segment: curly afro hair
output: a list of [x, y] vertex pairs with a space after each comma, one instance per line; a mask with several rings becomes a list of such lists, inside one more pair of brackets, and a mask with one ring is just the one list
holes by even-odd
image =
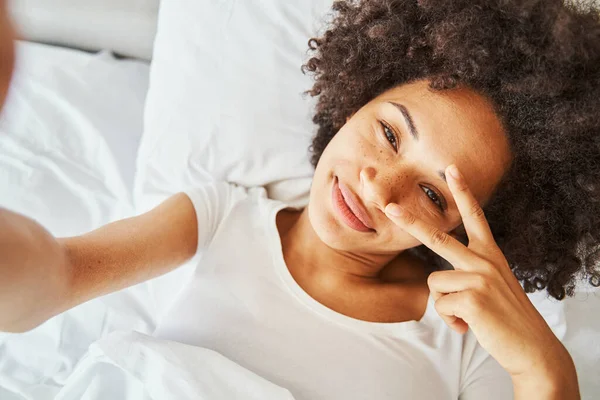
[[[352, 114], [382, 92], [417, 79], [428, 79], [432, 90], [442, 91], [463, 84], [490, 99], [504, 124], [513, 155], [513, 162], [484, 210], [498, 244], [504, 253], [515, 275], [528, 293], [546, 289], [551, 296], [559, 300], [572, 295], [578, 282], [585, 279], [595, 286], [600, 284], [600, 16], [591, 3], [568, 3], [558, 0], [351, 0], [334, 2], [331, 17], [322, 35], [309, 40], [310, 58], [301, 68], [314, 76], [314, 85], [307, 93], [318, 98], [313, 121], [319, 127], [312, 144], [312, 162], [315, 166], [328, 143]], [[437, 268], [444, 268], [444, 260], [423, 246], [412, 250]]]

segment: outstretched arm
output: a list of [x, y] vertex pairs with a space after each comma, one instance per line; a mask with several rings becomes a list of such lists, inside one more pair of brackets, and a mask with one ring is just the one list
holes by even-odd
[[26, 217], [0, 208], [0, 331], [23, 332], [32, 329], [52, 317], [90, 299], [116, 291], [167, 273], [191, 258], [196, 252], [198, 240], [197, 221], [193, 205], [186, 194], [177, 194], [154, 209], [144, 214], [112, 223], [84, 235], [70, 238], [56, 239], [38, 223]]

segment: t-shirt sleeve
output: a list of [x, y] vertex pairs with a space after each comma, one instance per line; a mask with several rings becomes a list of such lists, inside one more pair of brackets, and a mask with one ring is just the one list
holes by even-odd
[[464, 337], [461, 370], [461, 380], [459, 392], [459, 400], [477, 400], [481, 399], [490, 400], [510, 400], [514, 398], [512, 382], [510, 376], [488, 352], [480, 346], [471, 330], [469, 330]]
[[193, 204], [196, 214], [198, 229], [198, 241], [197, 254], [207, 247], [210, 243], [221, 223], [227, 216], [237, 203], [247, 197], [247, 189], [225, 182], [209, 183], [199, 188], [188, 190], [184, 192], [190, 199]]

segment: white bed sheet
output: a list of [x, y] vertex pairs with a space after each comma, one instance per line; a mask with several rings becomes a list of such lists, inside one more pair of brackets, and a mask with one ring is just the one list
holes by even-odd
[[223, 400], [241, 399], [248, 400], [293, 400], [294, 398], [287, 389], [279, 387], [212, 350], [170, 341], [160, 340], [135, 332], [126, 333], [114, 332], [91, 346], [89, 351], [58, 394], [55, 400], [95, 400], [116, 399], [155, 400]]
[[[36, 218], [58, 237], [79, 234], [116, 219], [126, 217], [134, 213], [131, 196], [136, 152], [142, 129], [142, 109], [148, 82], [148, 66], [140, 62], [116, 60], [108, 53], [92, 54], [21, 42], [17, 50], [17, 71], [0, 126], [0, 205]], [[51, 399], [72, 394], [64, 388], [76, 380], [78, 389], [86, 385], [73, 374], [74, 370], [101, 371], [93, 365], [88, 369], [83, 368], [97, 349], [119, 344], [105, 340], [111, 332], [131, 330], [151, 334], [159, 317], [174, 297], [174, 292], [189, 275], [193, 266], [187, 265], [163, 277], [87, 303], [52, 319], [36, 329], [23, 335], [0, 334], [0, 400]], [[557, 314], [556, 318], [566, 317], [566, 332], [560, 332], [576, 363], [584, 399], [600, 399], [600, 292], [596, 289], [581, 293], [564, 303], [565, 316]], [[162, 368], [169, 354], [160, 350], [148, 368]], [[172, 345], [157, 342], [152, 349], [170, 349]], [[536, 304], [540, 307], [550, 306], [538, 297]], [[106, 378], [95, 374], [96, 383]], [[89, 346], [99, 340], [85, 356]]]
[[66, 49], [24, 42], [18, 42], [16, 70], [0, 124], [0, 204], [29, 214], [64, 235], [82, 232], [96, 227], [107, 220], [119, 218], [132, 212], [130, 200], [135, 168], [135, 158], [142, 131], [142, 112], [148, 84], [149, 67], [146, 63], [133, 61], [118, 61], [109, 53], [92, 54]]
[[[145, 62], [117, 60], [108, 52], [93, 54], [36, 44], [20, 42], [17, 47], [16, 71], [0, 124], [0, 205], [35, 218], [57, 236], [68, 236], [83, 233], [114, 220], [129, 216], [134, 212], [131, 197], [137, 149], [142, 131], [142, 112], [148, 84], [149, 67]], [[153, 305], [148, 284], [144, 284], [89, 302], [52, 319], [31, 332], [21, 335], [0, 334], [0, 399], [52, 399], [66, 381], [74, 367], [92, 342], [115, 330], [136, 330], [150, 333], [154, 327]]]

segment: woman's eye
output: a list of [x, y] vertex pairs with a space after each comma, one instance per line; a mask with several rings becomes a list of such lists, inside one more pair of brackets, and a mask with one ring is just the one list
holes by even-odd
[[398, 149], [396, 136], [391, 128], [384, 123], [380, 122], [383, 129], [383, 132], [386, 138], [390, 143], [393, 147], [396, 152]]
[[423, 186], [421, 186], [423, 190], [435, 205], [437, 205], [439, 209], [443, 212], [444, 207], [442, 201], [435, 191], [431, 190], [430, 188]]

